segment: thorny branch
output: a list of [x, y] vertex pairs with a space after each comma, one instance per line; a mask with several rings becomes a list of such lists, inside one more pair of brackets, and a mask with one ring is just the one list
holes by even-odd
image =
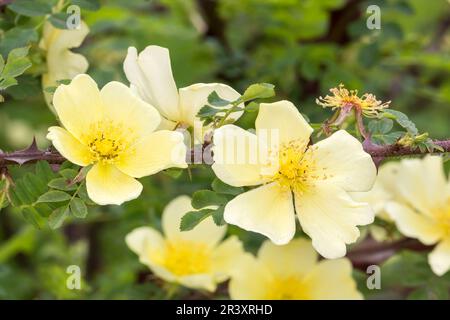
[[0, 150], [0, 168], [9, 165], [17, 164], [21, 165], [27, 163], [34, 163], [40, 161], [46, 161], [51, 164], [61, 164], [66, 160], [60, 153], [55, 150], [48, 149], [46, 150], [40, 150], [37, 146], [36, 141], [34, 138], [32, 144], [27, 148], [23, 150], [11, 152], [4, 152]]
[[[5, 167], [9, 165], [20, 164], [18, 165], [34, 163], [40, 161], [46, 161], [51, 164], [62, 164], [66, 159], [59, 153], [55, 150], [51, 149], [42, 150], [38, 149], [34, 139], [33, 143], [27, 148], [23, 150], [10, 152], [2, 152], [0, 149], [0, 167]], [[363, 142], [364, 150], [369, 154], [370, 154], [376, 163], [385, 158], [393, 157], [430, 154], [428, 150], [422, 151], [418, 148], [406, 147], [396, 143], [389, 145], [377, 145], [368, 140]], [[444, 151], [436, 150], [433, 151], [434, 154], [439, 154], [450, 153], [450, 139], [444, 140], [433, 140], [434, 144], [441, 147]], [[211, 143], [208, 143], [202, 146], [204, 150], [209, 147]], [[193, 154], [192, 150], [188, 151]]]

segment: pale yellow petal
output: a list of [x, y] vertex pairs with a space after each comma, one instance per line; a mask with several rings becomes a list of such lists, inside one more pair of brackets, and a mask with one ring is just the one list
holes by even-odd
[[259, 145], [257, 136], [243, 129], [233, 125], [226, 125], [214, 131], [214, 145], [212, 149], [214, 162], [212, 168], [216, 176], [225, 183], [234, 186], [249, 186], [261, 184], [266, 180], [263, 176], [265, 172], [264, 162], [268, 154], [260, 143]]
[[184, 137], [180, 132], [161, 130], [149, 134], [141, 139], [135, 144], [124, 152], [120, 157], [116, 165], [120, 170], [129, 175], [135, 177], [141, 177], [154, 174], [162, 170], [173, 167], [183, 168], [187, 168], [186, 157], [187, 149], [183, 141]]
[[374, 214], [368, 204], [353, 201], [347, 193], [334, 185], [327, 183], [322, 183], [301, 194], [295, 194], [295, 204], [296, 210], [302, 229], [312, 240], [313, 247], [324, 257], [330, 259], [339, 258], [344, 256], [346, 252], [346, 245], [355, 242], [358, 238], [360, 234], [357, 225], [366, 225], [372, 223], [374, 218]]
[[80, 74], [73, 79], [69, 85], [60, 85], [55, 91], [53, 99], [53, 104], [57, 114], [61, 122], [66, 129], [80, 141], [84, 133], [89, 132], [89, 128], [92, 124], [101, 120], [104, 115], [104, 109], [103, 104], [100, 98], [100, 93], [96, 83], [91, 77], [85, 74]]
[[236, 197], [227, 204], [224, 211], [224, 218], [227, 223], [236, 225], [243, 229], [263, 234], [276, 244], [280, 245], [288, 243], [293, 237], [295, 233], [295, 213], [291, 194], [290, 190], [281, 189], [277, 183], [271, 183], [259, 187], [241, 194]]
[[255, 124], [258, 136], [263, 129], [270, 138], [272, 130], [276, 130], [278, 133], [279, 141], [279, 145], [285, 144], [294, 141], [303, 141], [305, 145], [308, 144], [311, 135], [313, 131], [312, 127], [307, 122], [303, 117], [294, 104], [285, 100], [272, 103], [260, 103], [259, 112]]
[[188, 212], [194, 210], [191, 205], [191, 199], [187, 196], [179, 196], [171, 201], [165, 208], [162, 217], [162, 228], [167, 239], [172, 242], [175, 243], [179, 241], [190, 241], [205, 244], [209, 246], [215, 246], [224, 236], [226, 232], [226, 226], [216, 226], [211, 217], [209, 217], [201, 222], [193, 229], [189, 231], [180, 231], [181, 218]]
[[257, 300], [264, 299], [267, 295], [267, 290], [271, 279], [271, 275], [267, 268], [250, 254], [246, 254], [237, 260], [235, 270], [229, 282], [229, 290], [230, 298], [234, 300]]
[[[213, 249], [212, 264], [212, 269], [214, 273], [216, 281], [221, 282], [226, 280], [233, 272], [233, 269], [236, 268], [235, 261], [240, 258], [240, 256], [244, 254], [243, 247], [241, 241], [235, 236], [231, 236], [221, 243], [215, 248]], [[235, 271], [239, 272], [239, 270], [234, 270]]]
[[160, 261], [160, 258], [164, 251], [165, 242], [160, 232], [152, 228], [148, 227], [140, 227], [135, 229], [128, 233], [125, 239], [126, 243], [131, 250], [139, 256], [141, 260], [146, 264], [150, 261]]
[[432, 244], [439, 240], [443, 236], [442, 231], [437, 223], [431, 218], [425, 215], [417, 213], [407, 206], [396, 202], [388, 202], [386, 209], [391, 218], [394, 220], [400, 232], [409, 237], [418, 238], [423, 244]]
[[349, 194], [355, 201], [368, 203], [372, 208], [375, 214], [379, 216], [386, 216], [385, 211], [385, 207], [387, 202], [391, 200], [391, 194], [386, 191], [382, 186], [378, 179], [372, 189], [366, 192], [353, 192]]
[[[162, 265], [158, 259], [156, 264], [153, 259], [148, 259], [143, 256], [140, 257], [140, 262], [145, 265], [147, 265], [152, 272], [159, 278], [167, 282], [172, 283], [179, 283], [178, 278], [178, 277], [167, 269], [164, 265]], [[146, 247], [148, 244], [148, 242], [146, 242]]]
[[189, 288], [196, 289], [202, 289], [210, 292], [214, 292], [216, 289], [217, 283], [216, 283], [213, 275], [211, 274], [197, 274], [193, 275], [183, 276], [177, 278], [177, 282], [178, 282], [184, 286]]
[[389, 162], [384, 164], [379, 168], [375, 183], [372, 189], [366, 192], [351, 192], [350, 195], [355, 201], [362, 202], [366, 202], [370, 205], [377, 216], [383, 220], [391, 222], [392, 220], [387, 213], [385, 209], [388, 202], [394, 199], [399, 199], [398, 191], [396, 187], [397, 177], [399, 170], [399, 162]]
[[130, 47], [126, 58], [124, 62], [124, 71], [127, 78], [133, 86], [135, 86], [140, 96], [146, 101], [158, 109], [162, 116], [173, 121], [179, 121], [181, 114], [179, 107], [177, 87], [173, 78], [169, 53], [168, 49], [157, 46], [148, 46], [138, 56], [136, 48]]
[[[217, 83], [198, 83], [179, 89], [180, 102], [180, 106], [182, 114], [182, 122], [193, 126], [196, 119], [199, 120], [196, 116], [198, 112], [203, 106], [208, 104], [208, 96], [214, 91], [223, 99], [230, 101], [234, 101], [241, 97], [239, 93], [228, 85]], [[243, 111], [238, 112], [234, 112], [230, 115], [229, 119], [237, 120], [242, 115]], [[229, 109], [231, 105], [220, 107], [224, 109]], [[239, 107], [245, 107], [242, 103]]]
[[[87, 59], [81, 54], [71, 52], [69, 49], [79, 47], [90, 30], [82, 20], [79, 28], [71, 30], [67, 29], [59, 29], [54, 27], [48, 20], [44, 25], [43, 32], [43, 36], [40, 42], [40, 47], [46, 51], [47, 72], [42, 77], [42, 85], [43, 89], [48, 87], [57, 86], [57, 80], [62, 80], [71, 79], [78, 74], [85, 73], [89, 65]], [[51, 93], [44, 91], [44, 95], [47, 103], [53, 109], [51, 105]]]
[[86, 177], [86, 186], [89, 197], [95, 202], [100, 205], [114, 204], [119, 205], [127, 201], [137, 198], [142, 193], [142, 184], [135, 179], [117, 169], [115, 166], [107, 164], [102, 164], [98, 163], [91, 168]]
[[104, 116], [105, 119], [117, 124], [121, 124], [125, 132], [125, 134], [133, 136], [137, 139], [154, 131], [160, 124], [161, 118], [158, 112], [154, 107], [140, 99], [132, 92], [130, 88], [119, 82], [113, 81], [108, 83], [101, 89], [100, 94], [102, 100], [105, 107]]
[[354, 137], [344, 130], [339, 130], [329, 137], [317, 143], [309, 148], [307, 152], [312, 152], [312, 156], [315, 162], [316, 174], [318, 177], [336, 185], [347, 191], [367, 191], [371, 189], [375, 181], [376, 175], [376, 168], [370, 155], [364, 151], [361, 143]]
[[311, 245], [311, 241], [301, 238], [291, 240], [288, 244], [280, 246], [275, 245], [269, 241], [264, 242], [258, 252], [258, 258], [260, 262], [266, 265], [273, 274], [282, 277], [286, 275], [297, 275], [301, 277], [305, 276], [314, 267], [317, 262], [318, 257], [316, 252]]
[[166, 253], [166, 242], [159, 231], [149, 227], [139, 227], [127, 234], [125, 241], [130, 249], [139, 256], [139, 261], [150, 268], [153, 273], [160, 278], [168, 282], [176, 282], [177, 277], [164, 266], [164, 261]]
[[431, 267], [433, 271], [436, 275], [441, 276], [445, 274], [450, 268], [450, 237], [439, 243], [428, 256], [428, 260]]
[[74, 137], [74, 136], [64, 129], [60, 127], [50, 127], [48, 132], [47, 139], [51, 140], [53, 145], [58, 151], [62, 156], [71, 162], [81, 166], [88, 166], [91, 162], [91, 157], [89, 149]]
[[396, 183], [398, 180], [398, 176], [400, 169], [400, 162], [396, 161], [391, 162], [383, 163], [378, 170], [377, 176], [377, 180], [382, 188], [389, 194], [390, 194], [392, 198], [397, 197], [398, 191], [396, 187]]
[[437, 156], [428, 156], [423, 159], [405, 159], [401, 161], [401, 166], [398, 177], [397, 187], [401, 196], [416, 209], [429, 216], [433, 216], [433, 208], [440, 207], [445, 205], [446, 198], [443, 193], [446, 187], [446, 181], [443, 169], [442, 157]]
[[157, 129], [155, 130], [175, 130], [176, 126], [177, 126], [177, 122], [172, 121], [167, 119], [163, 117], [161, 117], [161, 122]]
[[363, 299], [362, 294], [357, 290], [356, 283], [352, 277], [352, 267], [350, 261], [347, 259], [337, 259], [335, 260], [322, 260], [305, 279], [306, 286], [308, 287], [308, 294], [310, 299], [317, 300], [358, 300]]

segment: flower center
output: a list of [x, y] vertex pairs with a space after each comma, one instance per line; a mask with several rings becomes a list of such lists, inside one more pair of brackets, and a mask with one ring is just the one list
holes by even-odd
[[313, 155], [314, 147], [311, 147], [306, 150], [307, 146], [304, 141], [294, 141], [280, 148], [279, 157], [279, 165], [278, 170], [273, 179], [278, 182], [283, 187], [289, 188], [294, 192], [301, 194], [311, 187], [314, 180], [318, 178], [317, 172], [317, 165]]
[[303, 279], [297, 276], [289, 276], [285, 277], [276, 277], [272, 279], [267, 288], [267, 293], [265, 299], [276, 300], [306, 300], [310, 299], [309, 290], [308, 286], [303, 280]]
[[450, 199], [448, 199], [447, 204], [443, 207], [436, 210], [436, 218], [446, 237], [450, 236]]
[[174, 274], [179, 276], [186, 275], [207, 273], [210, 269], [211, 263], [210, 259], [211, 255], [210, 249], [206, 244], [184, 241], [168, 243], [163, 265]]
[[125, 130], [124, 125], [107, 120], [94, 123], [89, 128], [89, 132], [81, 138], [87, 145], [91, 154], [91, 162], [114, 163], [118, 158], [129, 145], [134, 141], [132, 132], [129, 130]]

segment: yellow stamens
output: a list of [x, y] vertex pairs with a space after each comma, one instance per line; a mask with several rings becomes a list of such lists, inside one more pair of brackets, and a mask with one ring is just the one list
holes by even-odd
[[436, 220], [444, 234], [444, 237], [449, 237], [450, 235], [450, 199], [448, 199], [447, 204], [443, 207], [439, 208], [435, 211], [435, 215], [434, 215]]
[[329, 89], [332, 95], [328, 95], [324, 97], [319, 97], [315, 102], [323, 107], [330, 107], [333, 109], [346, 107], [350, 107], [360, 109], [363, 114], [367, 117], [376, 117], [381, 110], [388, 108], [391, 102], [384, 102], [377, 100], [375, 95], [366, 93], [359, 97], [357, 90], [347, 90], [342, 83], [336, 88]]
[[[301, 194], [313, 186], [315, 180], [320, 177], [317, 173], [318, 169], [313, 153], [315, 148], [312, 146], [307, 149], [307, 144], [303, 141], [293, 141], [290, 143], [281, 147], [279, 154], [279, 165], [278, 170], [273, 179], [278, 182], [283, 187], [290, 188], [293, 192]], [[321, 168], [320, 169], [325, 170], [325, 168]]]
[[101, 121], [91, 124], [88, 131], [81, 139], [85, 141], [90, 150], [92, 163], [100, 162], [105, 163], [112, 163], [118, 160], [118, 159], [125, 149], [132, 145], [134, 140], [132, 132], [126, 131], [124, 128], [123, 124], [117, 123], [106, 120], [105, 121]]
[[268, 286], [267, 290], [267, 294], [265, 299], [276, 300], [306, 300], [310, 299], [309, 290], [308, 286], [303, 280], [303, 279], [297, 276], [288, 276], [284, 277], [274, 277]]
[[211, 253], [210, 249], [206, 244], [184, 241], [179, 241], [179, 242], [167, 244], [167, 250], [164, 258], [163, 265], [174, 274], [179, 276], [186, 275], [207, 273], [210, 269], [211, 265]]

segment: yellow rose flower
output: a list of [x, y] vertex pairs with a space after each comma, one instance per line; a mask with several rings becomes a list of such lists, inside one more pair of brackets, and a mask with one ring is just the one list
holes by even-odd
[[[365, 225], [373, 222], [374, 215], [367, 203], [354, 202], [347, 192], [366, 191], [372, 187], [376, 176], [376, 168], [369, 154], [363, 151], [361, 143], [345, 131], [341, 130], [312, 146], [308, 145], [313, 130], [292, 103], [287, 100], [268, 104], [262, 102], [256, 121], [256, 135], [233, 125], [226, 125], [216, 130], [213, 141], [214, 163], [212, 167], [217, 177], [227, 184], [234, 186], [261, 186], [239, 195], [226, 205], [224, 215], [226, 221], [247, 230], [257, 232], [266, 236], [276, 244], [286, 244], [293, 238], [295, 231], [295, 214], [296, 212], [303, 231], [311, 237], [314, 248], [325, 258], [336, 258], [344, 256], [346, 252], [346, 244], [355, 242], [360, 234], [357, 225]], [[278, 133], [278, 141], [268, 143], [267, 135], [272, 132]], [[254, 156], [254, 146], [258, 146], [259, 161], [249, 161]]]
[[399, 172], [397, 178], [396, 188], [399, 195], [395, 200], [388, 203], [386, 209], [388, 213], [395, 222], [400, 232], [409, 237], [415, 238], [427, 245], [438, 244], [428, 256], [429, 263], [434, 273], [440, 276], [446, 273], [450, 268], [450, 181], [447, 181], [443, 169], [443, 162], [441, 157], [437, 156], [427, 156], [422, 159], [405, 159], [400, 162]]
[[229, 285], [229, 291], [231, 299], [240, 299], [297, 300], [355, 299], [363, 298], [356, 288], [356, 284], [352, 277], [352, 266], [349, 260], [344, 258], [333, 260], [326, 260], [318, 261], [318, 257], [308, 240], [298, 238], [283, 246], [277, 246], [268, 241], [264, 242], [259, 251], [257, 258], [249, 254], [240, 259], [232, 275]]
[[395, 196], [396, 192], [394, 187], [397, 179], [396, 175], [397, 175], [399, 168], [398, 162], [390, 162], [385, 164], [384, 164], [378, 169], [378, 173], [374, 184], [372, 189], [367, 192], [355, 192], [351, 193], [352, 198], [358, 201], [362, 202], [366, 202], [370, 204], [375, 214], [381, 218], [385, 220], [391, 220], [387, 213], [385, 211], [385, 207], [389, 200], [392, 200]]
[[110, 82], [100, 90], [94, 80], [87, 75], [83, 74], [75, 77], [69, 85], [60, 85], [54, 94], [53, 103], [57, 114], [64, 128], [55, 126], [50, 128], [47, 137], [64, 157], [75, 164], [82, 166], [93, 165], [86, 177], [86, 184], [89, 197], [98, 204], [119, 204], [138, 197], [142, 190], [142, 184], [135, 179], [156, 173], [170, 167], [186, 167], [186, 147], [183, 142], [182, 133], [170, 131], [160, 131], [154, 132], [160, 123], [160, 116], [155, 109], [134, 95], [129, 88], [118, 82]]
[[209, 291], [215, 291], [217, 284], [228, 279], [235, 260], [243, 253], [242, 245], [235, 235], [221, 242], [226, 232], [226, 226], [216, 226], [210, 216], [192, 230], [183, 232], [179, 230], [182, 216], [187, 212], [192, 210], [190, 197], [180, 196], [170, 202], [166, 207], [162, 216], [162, 227], [165, 237], [158, 231], [149, 227], [142, 227], [134, 230], [126, 236], [126, 242], [130, 249], [139, 256], [141, 263], [146, 265], [159, 277], [169, 282], [174, 282], [193, 289], [203, 289]]
[[[240, 95], [237, 91], [227, 85], [218, 83], [198, 83], [178, 90], [173, 77], [172, 72], [170, 58], [168, 49], [157, 46], [148, 46], [138, 55], [136, 48], [130, 47], [126, 58], [124, 62], [124, 71], [128, 80], [130, 81], [131, 87], [143, 100], [155, 106], [163, 117], [162, 127], [168, 129], [172, 129], [178, 125], [189, 127], [199, 127], [194, 123], [199, 120], [196, 116], [201, 107], [207, 104], [207, 96], [214, 91], [222, 98], [231, 101], [238, 99]], [[235, 112], [231, 114], [230, 119], [236, 119], [240, 117], [243, 112]], [[223, 106], [224, 110], [232, 106]], [[205, 131], [200, 127], [201, 135]], [[203, 138], [198, 134], [196, 138]]]
[[[386, 210], [386, 206], [389, 201], [395, 198], [396, 193], [395, 186], [399, 166], [398, 162], [389, 162], [382, 165], [378, 170], [377, 178], [373, 187], [369, 192], [357, 192], [351, 193], [351, 197], [358, 202], [367, 202], [372, 208], [377, 217], [387, 222], [393, 222]], [[373, 238], [378, 241], [384, 241], [388, 239], [388, 234], [385, 228], [377, 225], [371, 225], [369, 228], [370, 233]]]
[[[80, 28], [71, 30], [67, 29], [60, 29], [53, 27], [50, 22], [45, 22], [43, 30], [43, 36], [40, 42], [40, 48], [46, 51], [47, 72], [42, 75], [42, 86], [44, 88], [57, 86], [57, 80], [62, 80], [71, 79], [76, 75], [85, 73], [89, 66], [88, 62], [84, 56], [80, 54], [71, 52], [70, 49], [79, 47], [89, 32], [89, 27], [81, 20]], [[53, 112], [55, 111], [52, 105], [52, 95], [48, 92], [44, 91], [44, 96], [48, 105]]]

